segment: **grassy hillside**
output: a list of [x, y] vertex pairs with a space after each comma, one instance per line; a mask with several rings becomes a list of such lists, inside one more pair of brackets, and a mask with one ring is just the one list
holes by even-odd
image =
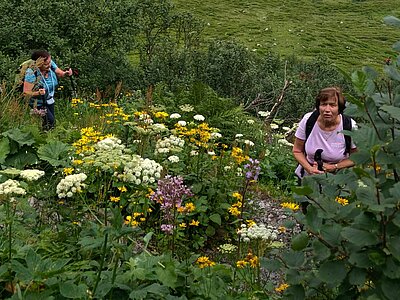
[[390, 15], [400, 17], [400, 11], [399, 0], [366, 0], [362, 1], [346, 0], [254, 0], [250, 1], [240, 0], [173, 0], [177, 8], [191, 12], [202, 19], [207, 25], [205, 31], [206, 38], [227, 37], [234, 38], [245, 44], [253, 51], [276, 51], [284, 55], [296, 54], [309, 59], [319, 54], [326, 55], [334, 63], [348, 70], [365, 65], [381, 65], [386, 57], [395, 55], [391, 50], [392, 44], [400, 39], [400, 30], [387, 26], [383, 22], [383, 17]]

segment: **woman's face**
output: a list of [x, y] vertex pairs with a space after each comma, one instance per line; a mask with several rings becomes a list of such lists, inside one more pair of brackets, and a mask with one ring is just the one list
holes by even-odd
[[320, 115], [325, 122], [334, 122], [339, 114], [339, 111], [338, 100], [336, 96], [332, 96], [326, 100], [324, 100], [320, 102], [319, 109]]
[[39, 69], [43, 72], [48, 72], [50, 70], [51, 64], [51, 56], [48, 56], [50, 57], [44, 59], [42, 63], [40, 64]]

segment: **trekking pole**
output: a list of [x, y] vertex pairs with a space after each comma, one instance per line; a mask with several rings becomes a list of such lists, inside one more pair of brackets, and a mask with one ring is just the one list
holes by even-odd
[[[323, 170], [323, 166], [322, 155], [323, 149], [317, 149], [315, 152], [314, 157], [314, 161], [317, 162], [317, 169], [320, 171], [325, 171]], [[320, 193], [322, 193], [322, 186], [323, 185], [319, 184]]]

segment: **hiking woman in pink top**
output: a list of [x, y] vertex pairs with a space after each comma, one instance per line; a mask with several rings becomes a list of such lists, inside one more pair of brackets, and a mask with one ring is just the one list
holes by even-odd
[[[356, 123], [351, 118], [342, 115], [345, 107], [345, 100], [340, 89], [336, 87], [329, 87], [321, 90], [317, 96], [315, 104], [316, 111], [305, 114], [300, 123], [295, 135], [295, 140], [293, 148], [293, 154], [299, 164], [295, 172], [298, 177], [302, 178], [307, 175], [320, 174], [327, 172], [333, 173], [340, 169], [347, 168], [353, 166], [354, 162], [349, 159], [349, 155], [356, 151], [356, 147], [349, 137], [343, 134], [342, 130], [350, 130], [356, 127]], [[315, 158], [320, 155], [319, 167]]]

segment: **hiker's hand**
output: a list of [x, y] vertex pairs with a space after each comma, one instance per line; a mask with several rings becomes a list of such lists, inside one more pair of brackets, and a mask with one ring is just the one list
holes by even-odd
[[322, 171], [318, 170], [318, 166], [317, 162], [314, 162], [310, 169], [307, 171], [310, 175], [319, 174], [324, 174], [324, 171]]
[[39, 90], [38, 88], [39, 95], [45, 95], [46, 92], [44, 88], [40, 88]]
[[71, 68], [69, 68], [69, 69], [64, 71], [64, 76], [72, 76], [73, 72]]
[[324, 171], [327, 172], [332, 173], [337, 171], [337, 169], [336, 164], [334, 164], [324, 163], [323, 166]]

